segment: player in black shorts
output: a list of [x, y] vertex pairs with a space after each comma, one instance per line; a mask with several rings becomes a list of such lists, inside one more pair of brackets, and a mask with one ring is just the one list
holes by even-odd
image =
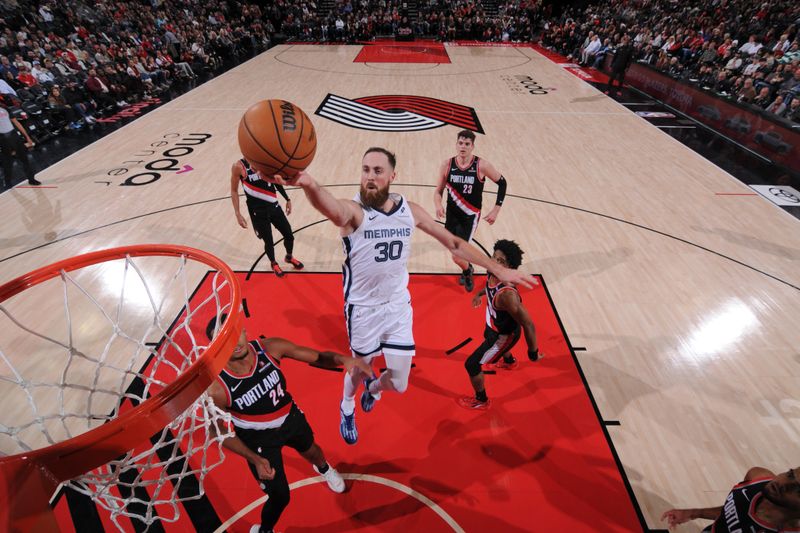
[[[271, 533], [282, 512], [289, 503], [290, 491], [282, 460], [282, 448], [289, 445], [314, 466], [315, 471], [323, 476], [331, 490], [340, 494], [345, 488], [344, 480], [336, 470], [328, 464], [321, 448], [315, 443], [313, 432], [301, 410], [297, 406], [288, 390], [281, 366], [282, 359], [287, 358], [330, 368], [342, 365], [347, 372], [356, 368], [371, 376], [371, 369], [363, 360], [332, 352], [322, 352], [298, 345], [284, 339], [260, 337], [248, 342], [244, 328], [228, 362], [218, 378], [208, 390], [216, 406], [231, 413], [235, 436], [224, 440], [223, 446], [246, 459], [250, 469], [263, 491], [269, 496], [261, 512], [261, 524], [251, 527], [251, 533]], [[217, 321], [213, 317], [205, 330], [209, 339], [214, 338]]]
[[[516, 368], [517, 363], [510, 351], [524, 334], [528, 348], [528, 358], [532, 361], [536, 361], [544, 355], [539, 352], [534, 324], [521, 300], [518, 290], [514, 285], [503, 283], [489, 272], [484, 292], [477, 293], [471, 302], [475, 308], [480, 304], [482, 296], [486, 294], [486, 326], [484, 332], [484, 342], [465, 360], [465, 366], [475, 393], [475, 396], [465, 396], [458, 399], [459, 405], [468, 409], [486, 410], [490, 404], [485, 388], [482, 365], [496, 363], [496, 368], [509, 369]], [[513, 240], [497, 240], [494, 245], [493, 259], [500, 264], [512, 269], [516, 269], [521, 265], [523, 252]]]
[[[445, 227], [453, 234], [468, 242], [472, 239], [480, 219], [484, 182], [487, 177], [498, 185], [497, 199], [493, 208], [484, 218], [490, 225], [495, 222], [505, 197], [507, 185], [505, 178], [486, 160], [473, 155], [475, 135], [471, 130], [461, 130], [457, 137], [457, 155], [444, 161], [440, 167], [438, 183], [434, 193], [435, 212], [438, 219], [445, 218]], [[472, 265], [453, 254], [452, 259], [463, 270], [458, 283], [464, 285], [467, 292], [471, 292], [474, 286]], [[446, 188], [447, 192], [446, 209], [442, 208], [442, 197]]]
[[753, 467], [747, 472], [744, 481], [734, 486], [721, 506], [709, 508], [685, 509], [672, 509], [664, 513], [660, 519], [667, 521], [670, 528], [694, 519], [705, 519], [715, 521], [703, 530], [704, 533], [764, 533], [800, 531], [800, 466], [778, 475], [766, 469], [759, 467]]
[[[302, 269], [304, 264], [292, 256], [294, 241], [293, 233], [290, 223], [285, 215], [291, 214], [292, 206], [291, 201], [282, 186], [262, 179], [258, 171], [252, 168], [245, 159], [240, 159], [232, 165], [230, 186], [231, 190], [231, 198], [237, 221], [242, 228], [247, 228], [247, 222], [240, 212], [239, 199], [239, 184], [241, 183], [245, 194], [248, 210], [256, 235], [264, 241], [265, 252], [271, 263], [271, 267], [277, 277], [283, 277], [284, 273], [275, 258], [274, 245], [271, 226], [275, 226], [283, 237], [286, 251], [285, 261], [298, 270]], [[286, 200], [286, 214], [282, 210], [277, 198], [278, 193]]]

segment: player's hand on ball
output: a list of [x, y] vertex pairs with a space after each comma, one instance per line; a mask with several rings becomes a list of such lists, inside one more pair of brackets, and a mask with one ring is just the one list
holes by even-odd
[[275, 475], [275, 470], [271, 466], [268, 460], [264, 458], [259, 456], [253, 462], [257, 472], [259, 479], [266, 480], [272, 480]]
[[248, 227], [247, 221], [246, 220], [241, 214], [237, 214], [237, 221], [240, 226], [245, 229]]

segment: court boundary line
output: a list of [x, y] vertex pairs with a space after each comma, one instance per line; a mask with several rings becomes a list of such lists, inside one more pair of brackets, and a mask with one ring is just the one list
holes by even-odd
[[[412, 497], [424, 504], [436, 514], [457, 533], [466, 533], [464, 529], [438, 504], [420, 492], [406, 485], [391, 479], [369, 474], [349, 473], [340, 473], [343, 479], [355, 481], [365, 481], [386, 486]], [[222, 524], [214, 533], [223, 533], [229, 527], [267, 500], [268, 496], [264, 495], [242, 508]], [[320, 475], [293, 482], [289, 486], [290, 491], [314, 484], [324, 483], [325, 479]]]
[[[485, 74], [521, 67], [532, 61], [531, 58], [523, 55], [527, 60], [518, 64], [487, 70], [482, 70], [467, 72], [413, 75], [410, 69], [396, 71], [390, 74], [379, 74], [371, 72], [346, 72], [329, 70], [294, 64], [279, 58], [282, 54], [290, 51], [296, 45], [288, 45], [290, 47], [275, 54], [274, 60], [289, 67], [298, 69], [342, 75], [347, 75], [373, 77], [396, 77], [406, 75], [413, 77], [435, 77], [458, 76], [470, 76], [478, 74]], [[362, 45], [337, 45], [340, 46], [364, 46]], [[285, 45], [277, 45], [276, 47]]]
[[[507, 193], [506, 196], [572, 210], [628, 225], [671, 239], [712, 254], [755, 272], [796, 290], [800, 292], [800, 287], [777, 276], [729, 256], [683, 238], [634, 222], [625, 220], [614, 216], [583, 208], [548, 200]], [[91, 228], [26, 249], [4, 258], [0, 259], [0, 264], [6, 261], [59, 242], [95, 231], [141, 218], [187, 207], [191, 207], [222, 200], [230, 200], [230, 195], [178, 205], [130, 217]], [[395, 183], [395, 187], [414, 187], [435, 188], [433, 184], [403, 184]], [[322, 185], [326, 188], [345, 187], [359, 187], [358, 183], [352, 184], [334, 184]], [[484, 191], [485, 193], [497, 195], [495, 191]], [[702, 158], [703, 157], [687, 148], [691, 152]], [[298, 190], [295, 186], [287, 190]], [[716, 167], [713, 163], [703, 158], [707, 162]], [[794, 218], [791, 214], [785, 214]]]
[[571, 341], [562, 321], [546, 282], [543, 276], [539, 275], [541, 285], [544, 290], [551, 308], [555, 316], [560, 329], [569, 349], [574, 364], [589, 399], [598, 422], [614, 461], [620, 474], [623, 484], [627, 492], [635, 513], [644, 531], [650, 530], [639, 503], [621, 460], [596, 401]]

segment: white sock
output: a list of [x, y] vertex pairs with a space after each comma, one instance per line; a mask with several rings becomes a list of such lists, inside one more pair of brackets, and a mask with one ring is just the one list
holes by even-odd
[[349, 416], [353, 414], [355, 409], [355, 403], [354, 399], [343, 399], [340, 405], [341, 410], [344, 414]]

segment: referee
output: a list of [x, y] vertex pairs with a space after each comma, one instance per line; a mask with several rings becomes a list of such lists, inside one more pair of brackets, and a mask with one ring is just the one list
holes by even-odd
[[[35, 179], [34, 172], [28, 157], [27, 150], [33, 147], [34, 143], [23, 126], [16, 118], [12, 118], [4, 105], [0, 104], [0, 154], [2, 161], [5, 188], [13, 187], [13, 158], [17, 159], [22, 163], [28, 183], [32, 185], [42, 185], [39, 181]], [[25, 143], [21, 138], [24, 137]]]

